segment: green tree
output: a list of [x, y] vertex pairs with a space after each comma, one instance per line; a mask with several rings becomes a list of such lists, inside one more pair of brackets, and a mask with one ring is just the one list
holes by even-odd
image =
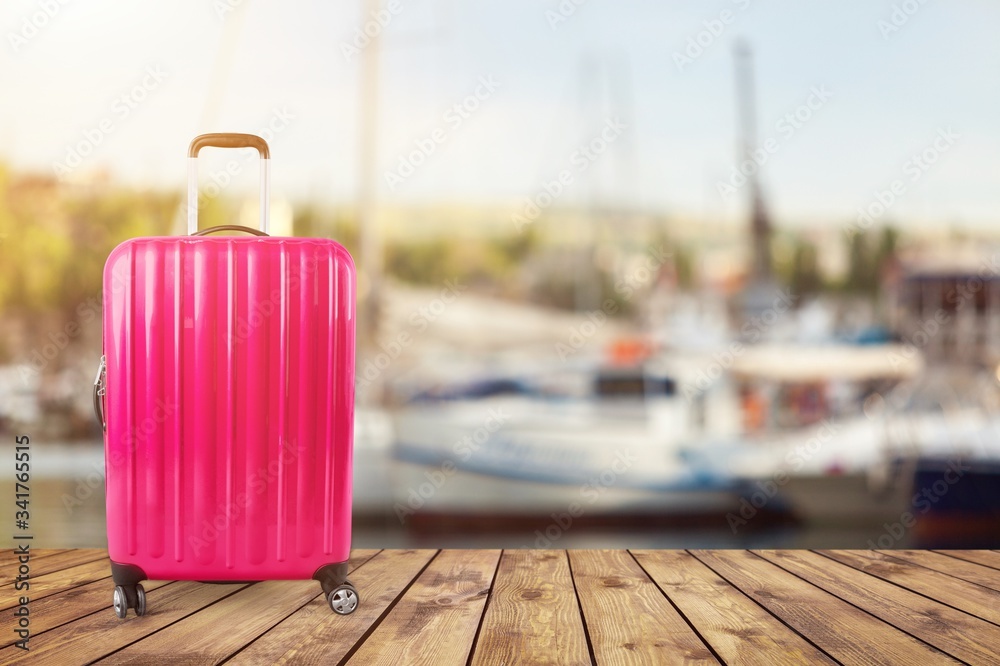
[[876, 254], [873, 250], [869, 231], [865, 230], [853, 234], [848, 237], [848, 263], [849, 269], [844, 284], [844, 288], [848, 293], [873, 296], [877, 288], [878, 275]]
[[797, 239], [794, 249], [791, 269], [790, 284], [793, 294], [808, 295], [819, 293], [823, 286], [818, 267], [818, 260], [816, 247], [811, 243]]

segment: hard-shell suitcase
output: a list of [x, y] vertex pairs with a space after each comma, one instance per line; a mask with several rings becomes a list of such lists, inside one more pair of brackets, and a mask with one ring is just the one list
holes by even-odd
[[[189, 148], [188, 236], [135, 238], [122, 243], [109, 255], [104, 272], [103, 355], [95, 384], [95, 407], [105, 429], [108, 547], [115, 585], [114, 608], [121, 619], [131, 607], [141, 616], [147, 607], [141, 580], [247, 581], [277, 579], [318, 579], [333, 610], [344, 615], [356, 608], [359, 596], [346, 577], [350, 549], [355, 326], [355, 269], [349, 253], [336, 242], [319, 238], [267, 237], [270, 157], [266, 141], [253, 135], [211, 134], [196, 137]], [[256, 147], [261, 157], [261, 230], [221, 226], [197, 232], [197, 158], [201, 147]], [[254, 236], [206, 236], [226, 229], [252, 232]]]

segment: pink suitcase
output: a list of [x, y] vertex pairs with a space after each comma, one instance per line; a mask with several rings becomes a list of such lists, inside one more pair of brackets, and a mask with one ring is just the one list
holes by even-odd
[[[104, 354], [95, 384], [95, 406], [105, 429], [108, 547], [115, 585], [114, 608], [121, 619], [131, 607], [141, 616], [146, 608], [141, 580], [249, 581], [271, 579], [318, 579], [333, 610], [344, 615], [356, 609], [359, 596], [346, 577], [350, 549], [355, 326], [355, 271], [351, 257], [340, 244], [326, 239], [268, 237], [269, 148], [254, 135], [211, 134], [197, 137], [189, 148], [188, 236], [136, 238], [124, 242], [111, 253], [104, 270]], [[197, 232], [197, 155], [205, 146], [257, 148], [261, 158], [261, 231], [239, 227], [218, 227]], [[225, 229], [247, 231], [255, 236], [206, 237], [208, 233]]]

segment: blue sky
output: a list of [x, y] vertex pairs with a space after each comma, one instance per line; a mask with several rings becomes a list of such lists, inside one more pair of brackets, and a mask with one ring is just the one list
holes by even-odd
[[[722, 200], [716, 186], [734, 167], [737, 142], [732, 55], [734, 39], [745, 38], [754, 49], [760, 137], [778, 136], [775, 123], [807, 101], [813, 87], [825, 87], [833, 96], [770, 155], [761, 174], [779, 224], [841, 223], [897, 179], [906, 179], [906, 190], [886, 216], [895, 220], [967, 225], [992, 225], [1000, 207], [1000, 4], [986, 0], [893, 0], [724, 0], [676, 2], [586, 0], [554, 28], [546, 11], [559, 11], [560, 0], [398, 0], [398, 11], [384, 29], [378, 154], [380, 197], [384, 202], [511, 202], [539, 193], [542, 184], [570, 166], [580, 144], [596, 136], [607, 117], [621, 117], [629, 127], [585, 173], [577, 173], [562, 202], [606, 200], [657, 210], [739, 219], [744, 197]], [[113, 124], [80, 168], [109, 167], [118, 179], [142, 185], [183, 187], [185, 145], [203, 131], [256, 131], [280, 109], [294, 117], [273, 141], [275, 195], [350, 201], [357, 183], [359, 58], [346, 59], [341, 48], [367, 20], [360, 2], [228, 0], [238, 7], [219, 16], [227, 0], [182, 0], [156, 3], [8, 0], [0, 9], [0, 159], [14, 165], [48, 171], [106, 118]], [[444, 129], [444, 139], [405, 182], [390, 190], [383, 175], [437, 129]], [[939, 129], [950, 127], [959, 137], [915, 183], [903, 174], [908, 158], [932, 146]], [[444, 121], [447, 110], [474, 92], [481, 77], [491, 77], [500, 84], [457, 128]], [[141, 84], [150, 66], [166, 74], [125, 117], [115, 99]], [[704, 53], [680, 70], [673, 57], [703, 32]], [[878, 21], [891, 21], [895, 6], [917, 8], [896, 31], [884, 36]], [[45, 6], [59, 8], [24, 43], [15, 38]], [[704, 22], [718, 20], [726, 10], [729, 24], [709, 40]], [[205, 172], [223, 166], [226, 158], [211, 156]], [[213, 99], [212, 80], [222, 82]]]

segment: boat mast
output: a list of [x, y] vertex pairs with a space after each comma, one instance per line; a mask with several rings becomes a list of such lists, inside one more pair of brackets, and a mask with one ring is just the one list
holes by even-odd
[[[359, 111], [360, 140], [359, 145], [359, 178], [357, 208], [357, 220], [360, 248], [362, 274], [367, 284], [367, 292], [359, 321], [358, 340], [373, 343], [377, 340], [382, 292], [383, 253], [381, 236], [376, 215], [376, 169], [378, 100], [379, 84], [380, 31], [376, 31], [367, 46], [361, 52]], [[375, 16], [381, 8], [382, 0], [362, 0], [362, 16]]]
[[[757, 148], [757, 124], [752, 51], [746, 41], [738, 40], [735, 49], [736, 82], [740, 127], [740, 140], [738, 159], [738, 165], [754, 159], [754, 152]], [[764, 204], [758, 175], [759, 168], [749, 169], [748, 186], [750, 195], [751, 217], [750, 231], [752, 254], [748, 286], [760, 286], [772, 281], [772, 264], [770, 244], [771, 224]]]
[[[602, 203], [601, 180], [597, 165], [591, 165], [587, 172], [586, 179], [588, 200], [581, 221], [582, 228], [575, 233], [581, 241], [574, 258], [575, 268], [574, 310], [579, 313], [598, 308], [601, 298], [601, 285], [599, 272], [596, 265], [597, 248], [601, 227]], [[582, 135], [593, 131], [591, 123], [600, 122], [603, 98], [603, 87], [601, 63], [593, 55], [584, 55], [581, 68], [580, 107], [584, 109]]]

